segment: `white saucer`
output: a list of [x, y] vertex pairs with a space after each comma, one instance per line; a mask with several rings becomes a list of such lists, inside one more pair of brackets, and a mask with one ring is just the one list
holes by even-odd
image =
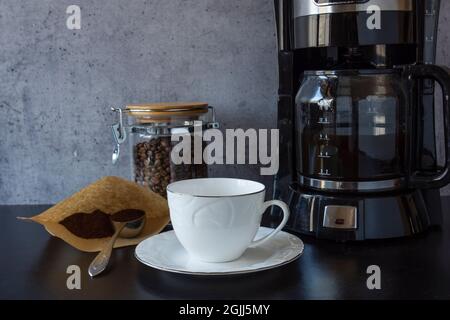
[[[135, 253], [136, 258], [142, 263], [153, 268], [169, 272], [194, 275], [229, 275], [251, 273], [258, 272], [282, 266], [294, 261], [301, 256], [304, 250], [304, 243], [297, 237], [285, 232], [280, 232], [273, 238], [259, 247], [253, 248], [249, 248], [241, 258], [235, 261], [224, 263], [204, 263], [190, 258], [187, 252], [182, 246], [175, 235], [174, 231], [169, 231], [152, 237], [140, 243], [137, 247]], [[258, 239], [270, 233], [273, 229], [265, 228], [261, 227], [256, 238]]]

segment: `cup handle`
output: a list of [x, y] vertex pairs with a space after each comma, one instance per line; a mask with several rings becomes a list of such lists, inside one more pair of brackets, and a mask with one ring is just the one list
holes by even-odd
[[288, 221], [290, 214], [290, 210], [287, 204], [281, 201], [275, 200], [272, 201], [264, 202], [263, 206], [262, 215], [269, 207], [276, 206], [277, 206], [281, 208], [283, 212], [283, 219], [280, 225], [272, 232], [268, 235], [258, 240], [254, 240], [251, 244], [250, 247], [255, 247], [260, 245], [264, 243], [273, 237], [277, 234], [284, 228]]

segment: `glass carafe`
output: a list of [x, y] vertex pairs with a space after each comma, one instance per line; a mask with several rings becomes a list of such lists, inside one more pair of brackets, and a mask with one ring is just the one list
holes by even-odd
[[[448, 92], [450, 92], [450, 77], [446, 71], [436, 66], [410, 66], [396, 69], [368, 70], [312, 71], [304, 73], [303, 81], [296, 99], [297, 170], [300, 183], [305, 186], [323, 190], [344, 191], [378, 191], [391, 190], [418, 184], [435, 186], [449, 182], [448, 166], [434, 175], [426, 177], [419, 172], [414, 172], [415, 128], [414, 117], [418, 99], [416, 99], [418, 78], [429, 78], [437, 80], [444, 89], [445, 103], [445, 115], [448, 116]], [[446, 120], [446, 137], [448, 132]]]

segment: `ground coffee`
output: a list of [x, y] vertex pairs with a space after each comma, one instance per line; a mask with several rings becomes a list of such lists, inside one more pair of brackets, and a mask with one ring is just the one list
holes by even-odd
[[111, 237], [114, 233], [114, 227], [112, 223], [109, 215], [99, 210], [98, 210], [90, 214], [82, 213], [77, 213], [68, 217], [59, 223], [62, 225], [72, 233], [78, 237], [86, 239], [98, 239]]

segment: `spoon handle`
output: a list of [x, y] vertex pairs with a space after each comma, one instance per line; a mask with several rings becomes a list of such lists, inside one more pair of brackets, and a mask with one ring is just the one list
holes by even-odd
[[126, 224], [124, 224], [118, 228], [115, 233], [110, 240], [102, 250], [91, 263], [88, 270], [90, 276], [95, 277], [102, 273], [107, 267], [110, 259], [114, 244], [120, 233], [122, 231]]

